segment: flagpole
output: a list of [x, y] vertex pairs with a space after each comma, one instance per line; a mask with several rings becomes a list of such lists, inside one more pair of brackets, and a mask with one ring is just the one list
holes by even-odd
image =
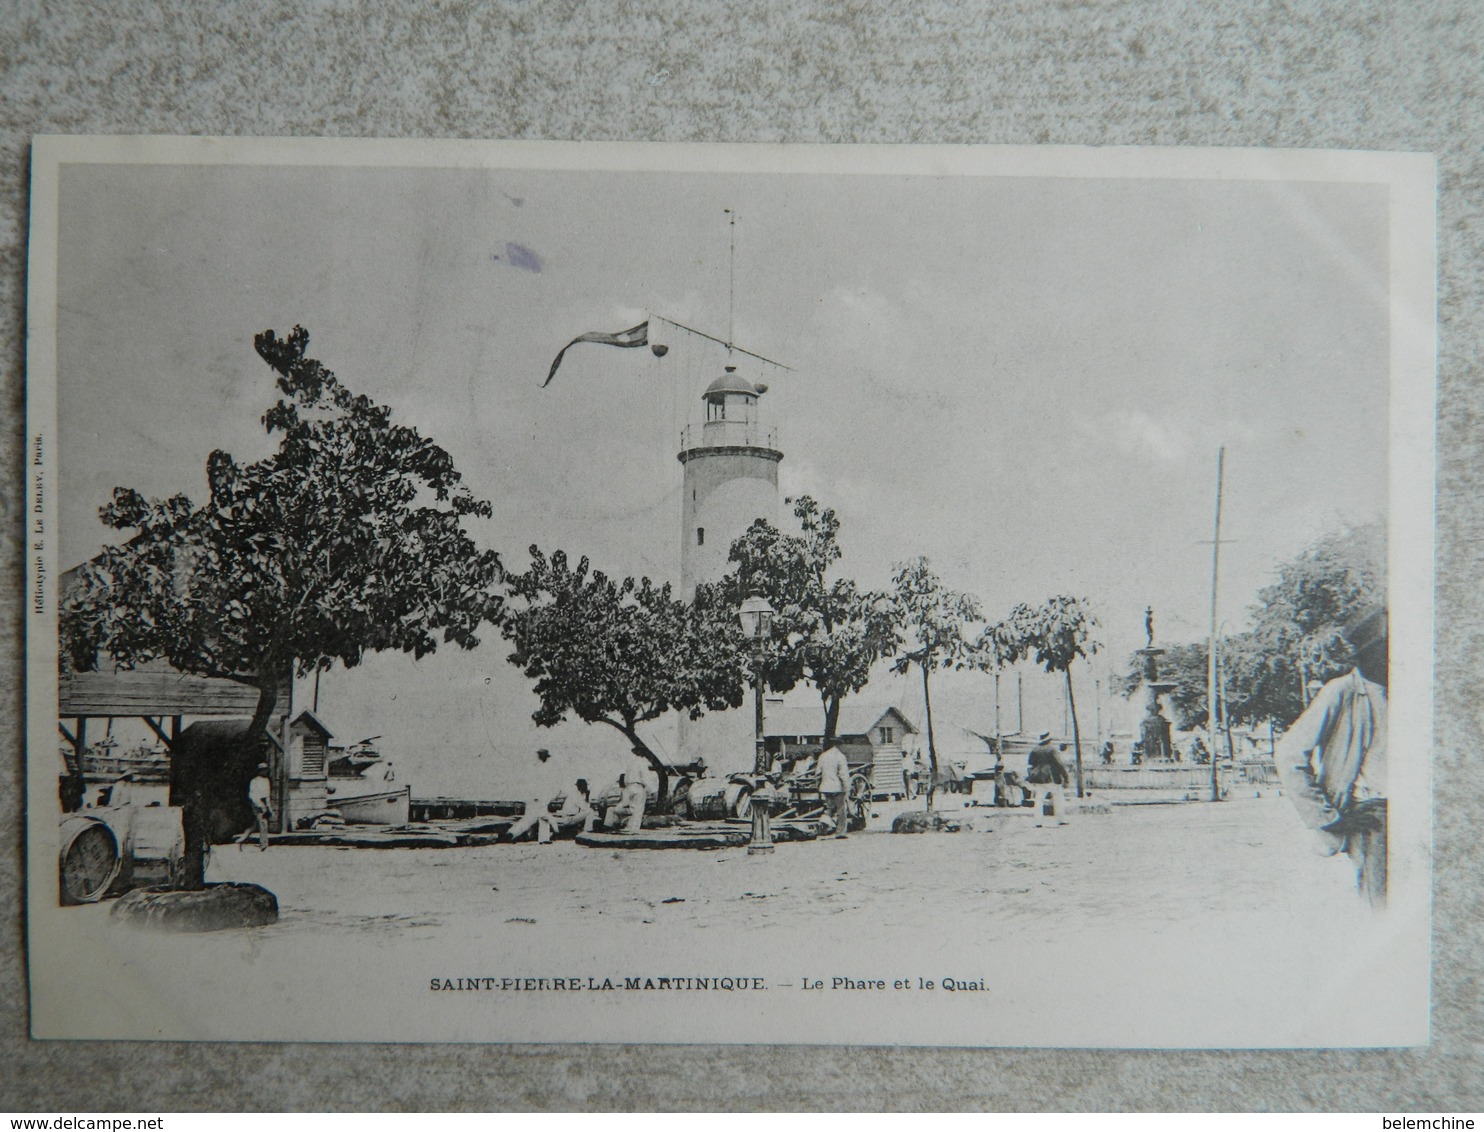
[[660, 321], [675, 328], [725, 346], [730, 350], [750, 356], [768, 364], [789, 372], [796, 372], [793, 368], [740, 347], [736, 347], [729, 342], [663, 316], [651, 312], [650, 319]]
[[729, 218], [729, 299], [727, 349], [731, 351], [734, 338], [735, 275], [735, 215], [731, 209], [724, 209]]

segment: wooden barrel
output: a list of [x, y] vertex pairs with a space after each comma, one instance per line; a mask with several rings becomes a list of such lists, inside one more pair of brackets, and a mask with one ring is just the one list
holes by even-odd
[[130, 806], [128, 810], [128, 831], [125, 839], [123, 873], [128, 886], [133, 887], [155, 884], [175, 885], [184, 873], [184, 846], [183, 811], [180, 807]]
[[70, 905], [96, 902], [103, 896], [118, 874], [122, 859], [118, 840], [111, 828], [100, 819], [88, 815], [72, 814], [63, 819], [60, 827], [61, 845], [59, 862], [61, 903]]
[[687, 775], [681, 775], [670, 782], [669, 789], [668, 812], [683, 818], [691, 817], [691, 812], [689, 804], [689, 793], [694, 783], [693, 779]]
[[687, 795], [689, 816], [696, 820], [717, 820], [735, 817], [746, 817], [750, 812], [751, 787], [719, 778], [697, 780], [691, 784]]

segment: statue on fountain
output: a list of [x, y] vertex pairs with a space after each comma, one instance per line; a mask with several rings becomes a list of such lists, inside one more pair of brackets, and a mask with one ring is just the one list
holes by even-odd
[[1138, 740], [1134, 748], [1135, 764], [1153, 760], [1171, 761], [1175, 757], [1171, 736], [1171, 724], [1161, 711], [1160, 697], [1177, 687], [1175, 683], [1159, 679], [1157, 658], [1167, 651], [1154, 645], [1154, 612], [1150, 605], [1145, 612], [1146, 647], [1137, 651], [1143, 658], [1143, 684], [1149, 695], [1146, 713], [1140, 724]]

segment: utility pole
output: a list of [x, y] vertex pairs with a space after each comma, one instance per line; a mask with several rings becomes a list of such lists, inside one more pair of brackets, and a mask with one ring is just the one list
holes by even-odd
[[1003, 741], [1002, 737], [1001, 718], [1000, 684], [1001, 670], [997, 664], [994, 673], [994, 708], [995, 728], [994, 737], [995, 741], [994, 794], [993, 803], [997, 806], [1001, 805], [1004, 797]]
[[1210, 630], [1208, 649], [1208, 700], [1207, 743], [1211, 760], [1211, 802], [1221, 801], [1218, 751], [1216, 739], [1217, 724], [1218, 606], [1219, 563], [1224, 462], [1224, 445], [1218, 451], [1213, 537], [1211, 587]]
[[1102, 700], [1103, 692], [1101, 679], [1095, 677], [1095, 701], [1096, 713], [1095, 736], [1097, 748], [1100, 752], [1102, 748]]
[[1025, 733], [1023, 715], [1023, 674], [1017, 670], [1017, 733], [1023, 737]]

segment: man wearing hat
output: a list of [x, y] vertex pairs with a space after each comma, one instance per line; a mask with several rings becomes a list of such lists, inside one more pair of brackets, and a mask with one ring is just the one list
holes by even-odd
[[537, 764], [533, 772], [527, 792], [524, 814], [509, 830], [508, 837], [513, 841], [523, 837], [535, 827], [537, 844], [550, 844], [554, 827], [549, 804], [562, 789], [551, 763], [551, 754], [548, 749], [542, 748], [536, 751]]
[[[255, 775], [248, 784], [248, 800], [253, 812], [256, 832], [260, 843], [260, 851], [266, 851], [269, 843], [269, 823], [272, 817], [271, 796], [271, 782], [267, 776], [268, 768], [265, 763], [258, 763]], [[250, 829], [246, 831], [237, 838], [239, 849], [244, 841], [251, 836], [254, 831]]]
[[1030, 752], [1028, 757], [1026, 782], [1041, 785], [1054, 784], [1065, 787], [1070, 781], [1068, 773], [1058, 754], [1056, 747], [1051, 743], [1051, 731], [1044, 731], [1039, 734], [1036, 745]]
[[1357, 888], [1372, 906], [1384, 905], [1387, 887], [1387, 716], [1388, 638], [1386, 608], [1370, 608], [1353, 617], [1341, 631], [1354, 656], [1353, 670], [1324, 684], [1278, 744], [1274, 761], [1286, 791], [1307, 826], [1318, 831], [1325, 854], [1347, 853], [1357, 868]]

